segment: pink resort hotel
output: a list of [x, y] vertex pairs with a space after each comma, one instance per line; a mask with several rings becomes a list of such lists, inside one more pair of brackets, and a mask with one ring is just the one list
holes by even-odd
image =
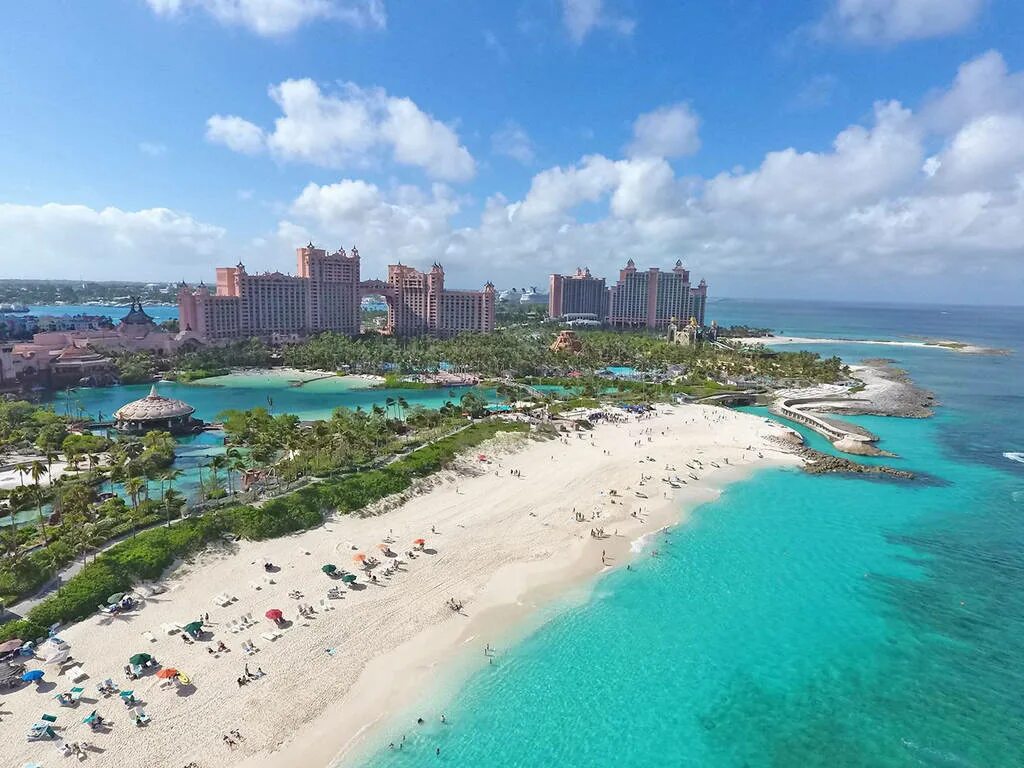
[[274, 273], [248, 274], [243, 264], [217, 268], [215, 292], [203, 284], [194, 289], [182, 284], [178, 294], [179, 328], [204, 343], [258, 336], [281, 342], [328, 330], [356, 336], [360, 331], [360, 303], [363, 296], [382, 296], [388, 306], [385, 333], [397, 336], [433, 335], [448, 336], [466, 331], [489, 332], [495, 328], [495, 288], [489, 281], [481, 291], [445, 289], [445, 272], [437, 263], [426, 273], [404, 265], [389, 265], [387, 280], [360, 280], [360, 257], [357, 248], [329, 253], [310, 244], [297, 249], [297, 274]]

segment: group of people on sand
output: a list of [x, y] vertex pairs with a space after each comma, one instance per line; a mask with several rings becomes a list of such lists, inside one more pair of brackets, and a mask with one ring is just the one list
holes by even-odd
[[463, 603], [459, 601], [456, 601], [454, 597], [450, 597], [447, 603], [448, 607], [455, 612], [460, 612], [463, 607]]
[[237, 729], [232, 729], [228, 734], [224, 734], [222, 738], [223, 742], [231, 749], [235, 749], [239, 741], [245, 740]]
[[256, 672], [251, 672], [246, 663], [243, 671], [243, 675], [236, 679], [239, 687], [245, 685], [251, 681], [257, 680], [267, 675], [259, 666]]

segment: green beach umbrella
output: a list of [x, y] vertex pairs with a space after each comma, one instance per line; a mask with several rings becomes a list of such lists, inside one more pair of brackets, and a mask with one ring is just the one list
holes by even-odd
[[113, 605], [119, 602], [125, 597], [125, 593], [116, 593], [109, 596], [107, 600], [107, 605]]
[[182, 629], [190, 634], [196, 634], [202, 629], [203, 625], [203, 621], [194, 621], [184, 626]]
[[342, 581], [346, 583], [351, 583], [356, 581], [357, 579], [356, 575], [349, 573], [347, 573], [341, 577]]
[[129, 658], [129, 663], [133, 665], [141, 665], [152, 660], [152, 656], [147, 653], [137, 653]]
[[337, 571], [337, 567], [333, 564], [328, 563], [322, 566], [321, 570], [326, 574], [331, 574]]

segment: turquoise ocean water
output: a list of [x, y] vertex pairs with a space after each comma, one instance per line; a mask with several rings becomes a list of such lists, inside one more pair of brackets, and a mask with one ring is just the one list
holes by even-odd
[[[715, 302], [718, 320], [768, 326], [788, 333], [866, 338], [958, 338], [1015, 350], [1011, 356], [969, 356], [941, 350], [883, 348], [922, 384], [933, 389], [943, 404], [931, 420], [855, 418], [882, 436], [882, 446], [900, 455], [888, 463], [923, 473], [917, 482], [768, 470], [728, 489], [719, 500], [698, 508], [690, 522], [657, 537], [658, 558], [642, 557], [632, 571], [616, 571], [599, 580], [590, 598], [566, 605], [523, 641], [498, 651], [497, 661], [423, 703], [424, 724], [392, 723], [383, 739], [408, 734], [402, 751], [381, 750], [368, 759], [367, 766], [516, 768], [528, 766], [698, 766], [705, 768], [844, 766], [1022, 766], [1024, 758], [1024, 466], [1002, 454], [1024, 451], [1024, 310]], [[840, 353], [847, 361], [880, 356], [880, 348], [859, 345], [815, 350]]]

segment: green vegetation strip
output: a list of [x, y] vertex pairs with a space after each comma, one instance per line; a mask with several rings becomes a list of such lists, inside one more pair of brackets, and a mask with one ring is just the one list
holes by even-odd
[[210, 542], [228, 533], [252, 540], [270, 539], [321, 525], [326, 511], [350, 513], [391, 494], [403, 491], [416, 479], [440, 470], [457, 455], [489, 439], [499, 432], [526, 432], [529, 428], [524, 424], [489, 421], [476, 423], [457, 433], [415, 451], [385, 467], [315, 484], [269, 501], [259, 507], [244, 505], [223, 508], [201, 517], [186, 519], [172, 526], [152, 529], [114, 546], [96, 557], [54, 594], [29, 611], [25, 618], [0, 626], [0, 641], [16, 637], [25, 639], [45, 636], [50, 625], [79, 620], [91, 615], [109, 594], [129, 590], [137, 581], [156, 579], [178, 559], [194, 554]]

